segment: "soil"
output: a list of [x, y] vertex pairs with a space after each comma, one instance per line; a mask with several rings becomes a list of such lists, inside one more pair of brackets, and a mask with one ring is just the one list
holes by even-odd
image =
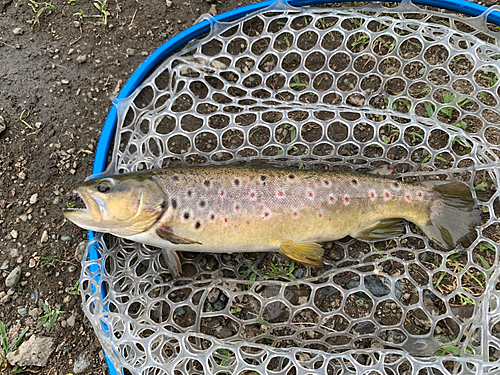
[[[66, 374], [75, 372], [74, 366], [84, 355], [91, 360], [83, 374], [103, 373], [107, 371], [100, 345], [83, 313], [76, 286], [81, 270], [80, 264], [87, 233], [66, 221], [61, 214], [62, 198], [76, 184], [91, 174], [93, 158], [102, 125], [111, 106], [110, 97], [116, 94], [140, 63], [165, 41], [195, 23], [198, 18], [211, 10], [220, 13], [253, 2], [249, 0], [190, 0], [157, 1], [152, 4], [139, 1], [109, 2], [104, 14], [97, 9], [98, 2], [54, 0], [37, 6], [29, 0], [0, 0], [0, 111], [0, 302], [0, 321], [4, 323], [10, 343], [14, 343], [25, 328], [29, 328], [25, 340], [32, 335], [53, 337], [56, 348], [46, 367], [37, 368], [39, 374]], [[362, 55], [354, 62], [357, 71], [368, 74], [361, 85], [367, 93], [375, 91], [381, 84], [369, 76], [374, 64], [368, 55]], [[416, 79], [411, 91], [418, 98], [425, 98], [426, 84], [418, 81], [420, 68], [417, 63], [404, 66], [406, 77]], [[401, 320], [401, 311], [381, 303], [376, 312], [383, 324], [390, 325]], [[302, 155], [306, 150], [289, 148], [293, 125], [282, 125], [280, 142], [291, 156]], [[354, 296], [346, 304], [354, 319], [363, 316], [374, 307], [366, 303], [366, 311], [357, 307], [357, 299], [366, 300], [363, 296]], [[319, 308], [329, 312], [337, 302], [332, 289], [325, 296], [317, 295]], [[420, 311], [415, 310], [415, 323], [409, 320], [404, 324], [410, 333], [425, 332], [429, 326], [418, 319]], [[345, 139], [345, 124], [333, 123], [327, 134], [334, 142]], [[340, 53], [328, 63], [333, 70], [341, 72], [348, 63], [346, 54]], [[22, 270], [20, 281], [9, 289], [5, 285], [5, 279], [17, 266]], [[234, 149], [242, 143], [240, 131], [230, 130], [224, 138]], [[326, 73], [317, 77], [318, 91], [330, 90], [333, 78]], [[256, 127], [250, 142], [257, 146], [268, 137], [266, 128]], [[368, 126], [355, 133], [355, 138], [363, 142], [374, 137], [373, 128]], [[428, 278], [418, 278], [427, 271], [411, 268], [409, 276], [419, 285], [427, 284]], [[52, 317], [56, 311], [62, 311], [52, 327], [41, 325], [47, 309]], [[330, 243], [329, 256], [336, 261], [342, 259], [344, 249]], [[419, 52], [419, 46], [409, 42], [400, 52], [408, 58]], [[400, 263], [392, 262], [383, 269], [390, 275], [405, 272]], [[364, 256], [363, 244], [349, 246], [351, 258]], [[323, 65], [322, 57], [312, 54], [305, 64], [313, 70], [316, 64]], [[388, 54], [391, 40], [381, 40], [377, 53], [382, 56]], [[283, 77], [275, 76], [266, 83], [273, 89], [284, 86]], [[322, 136], [311, 122], [307, 141], [318, 140]], [[395, 64], [389, 58], [379, 73], [390, 76]], [[211, 151], [209, 139], [198, 139], [196, 147], [203, 151]], [[396, 78], [385, 91], [396, 94], [403, 89]], [[225, 128], [224, 117], [213, 116], [213, 128]], [[442, 310], [441, 298], [428, 294], [437, 312]], [[241, 122], [250, 126], [256, 121], [251, 114], [241, 114]], [[412, 281], [401, 285], [402, 294], [413, 295]], [[388, 129], [379, 135], [393, 142], [396, 130]], [[182, 125], [187, 132], [199, 128], [195, 119]], [[431, 76], [439, 83], [448, 79], [437, 69]], [[442, 279], [442, 285], [454, 285], [453, 276], [447, 273]], [[299, 41], [299, 45], [305, 49], [316, 42], [313, 38]], [[276, 62], [269, 58], [260, 68], [268, 72]], [[443, 58], [437, 46], [427, 61]], [[293, 72], [298, 63], [291, 57], [285, 69]], [[409, 144], [419, 140], [408, 130], [404, 135]], [[347, 93], [354, 77], [346, 75], [343, 81]], [[409, 111], [402, 100], [395, 109], [403, 114]], [[305, 83], [300, 73], [296, 78], [296, 92]], [[471, 68], [463, 60], [455, 69], [467, 71]], [[447, 123], [457, 118], [454, 112], [440, 119]], [[339, 331], [343, 330], [333, 316], [329, 325]], [[371, 103], [376, 108], [384, 108], [383, 97]], [[483, 96], [477, 99], [496, 105], [493, 98]], [[481, 256], [492, 263], [491, 255], [486, 248]], [[332, 93], [330, 104], [338, 103], [339, 95]], [[456, 83], [466, 94], [467, 81]], [[302, 102], [315, 102], [315, 97], [303, 97]], [[415, 110], [425, 117], [426, 110], [423, 106]], [[363, 52], [364, 45], [360, 43], [353, 52]], [[445, 92], [430, 100], [441, 102]], [[355, 155], [358, 151], [345, 149], [345, 155]], [[347, 270], [343, 276], [347, 283], [352, 277]], [[443, 297], [454, 291], [442, 288]], [[277, 156], [280, 150], [272, 149], [268, 154]], [[297, 317], [304, 325], [309, 316]], [[483, 5], [495, 5], [497, 1], [485, 1]], [[397, 150], [392, 154], [395, 160], [401, 157]], [[419, 249], [419, 244], [407, 244], [411, 248]], [[328, 49], [335, 50], [335, 38]], [[253, 297], [246, 295], [243, 306]], [[472, 115], [469, 131], [473, 132], [473, 121]], [[397, 254], [403, 261], [408, 254]], [[278, 322], [289, 318], [278, 315]], [[286, 44], [274, 47], [286, 50]], [[385, 251], [385, 243], [376, 246]], [[436, 268], [429, 259], [429, 269]], [[239, 314], [249, 314], [244, 308]], [[417, 302], [408, 300], [408, 306]], [[339, 268], [349, 265], [338, 263]]]

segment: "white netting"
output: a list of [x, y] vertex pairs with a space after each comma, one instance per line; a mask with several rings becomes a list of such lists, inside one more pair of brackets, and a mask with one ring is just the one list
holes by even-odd
[[229, 24], [213, 24], [212, 31], [166, 59], [141, 85], [131, 97], [118, 103], [119, 121], [109, 173], [134, 171], [145, 168], [258, 159], [282, 162], [297, 167], [366, 171], [389, 163], [404, 180], [434, 178], [460, 179], [482, 196], [482, 221], [468, 248], [446, 253], [436, 248], [410, 223], [404, 235], [387, 241], [363, 242], [349, 238], [325, 245], [325, 268], [315, 269], [295, 264], [280, 254], [181, 254], [183, 270], [181, 279], [173, 279], [158, 249], [99, 235], [89, 245], [99, 253], [98, 260], [84, 260], [81, 287], [85, 311], [110, 359], [124, 373], [163, 374], [373, 374], [491, 374], [500, 372], [500, 308], [498, 243], [500, 239], [499, 160], [500, 156], [499, 39], [483, 20], [421, 10], [407, 2], [391, 10], [375, 4], [359, 9], [335, 8], [291, 8], [282, 4]]

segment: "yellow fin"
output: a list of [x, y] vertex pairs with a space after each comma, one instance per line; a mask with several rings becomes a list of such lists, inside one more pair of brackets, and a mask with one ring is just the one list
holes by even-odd
[[322, 266], [323, 264], [322, 258], [324, 251], [321, 245], [315, 242], [307, 242], [295, 243], [289, 240], [280, 242], [278, 246], [282, 252], [290, 258], [299, 262], [305, 264], [313, 266]]
[[399, 235], [401, 235], [405, 228], [405, 224], [404, 220], [400, 219], [384, 219], [386, 220], [381, 220], [366, 227], [362, 228], [357, 232], [351, 233], [350, 235], [355, 238], [363, 240], [374, 240], [383, 239]]

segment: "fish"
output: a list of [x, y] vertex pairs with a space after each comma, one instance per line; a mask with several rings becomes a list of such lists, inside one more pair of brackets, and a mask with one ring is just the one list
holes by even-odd
[[480, 222], [480, 211], [469, 187], [462, 182], [431, 180], [408, 183], [389, 178], [367, 174], [299, 169], [295, 170], [272, 166], [247, 164], [234, 166], [195, 166], [158, 169], [96, 178], [77, 185], [73, 191], [84, 202], [85, 208], [67, 207], [62, 210], [65, 218], [84, 229], [107, 233], [141, 243], [162, 248], [166, 259], [175, 275], [179, 275], [180, 265], [175, 251], [222, 253], [281, 251], [290, 258], [306, 265], [322, 266], [324, 253], [321, 243], [350, 236], [362, 240], [378, 240], [399, 235], [404, 231], [405, 220], [413, 223], [430, 239], [445, 249], [455, 249]]

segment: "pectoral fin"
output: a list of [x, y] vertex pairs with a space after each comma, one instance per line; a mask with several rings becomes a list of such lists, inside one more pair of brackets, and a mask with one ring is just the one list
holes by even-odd
[[171, 228], [162, 226], [156, 229], [156, 234], [162, 239], [168, 241], [173, 244], [200, 244], [201, 246], [201, 243], [196, 241], [180, 237], [174, 234]]
[[405, 224], [404, 220], [400, 219], [385, 219], [372, 224], [370, 226], [362, 228], [357, 231], [350, 234], [352, 237], [363, 240], [378, 240], [400, 235], [404, 230]]
[[295, 243], [289, 240], [280, 242], [278, 246], [282, 252], [290, 258], [295, 260], [301, 263], [313, 266], [322, 266], [323, 264], [322, 258], [324, 251], [321, 245], [315, 242], [307, 242]]
[[182, 268], [179, 257], [175, 251], [173, 251], [166, 249], [162, 249], [162, 254], [172, 274], [176, 278], [180, 276], [180, 271], [181, 273]]

